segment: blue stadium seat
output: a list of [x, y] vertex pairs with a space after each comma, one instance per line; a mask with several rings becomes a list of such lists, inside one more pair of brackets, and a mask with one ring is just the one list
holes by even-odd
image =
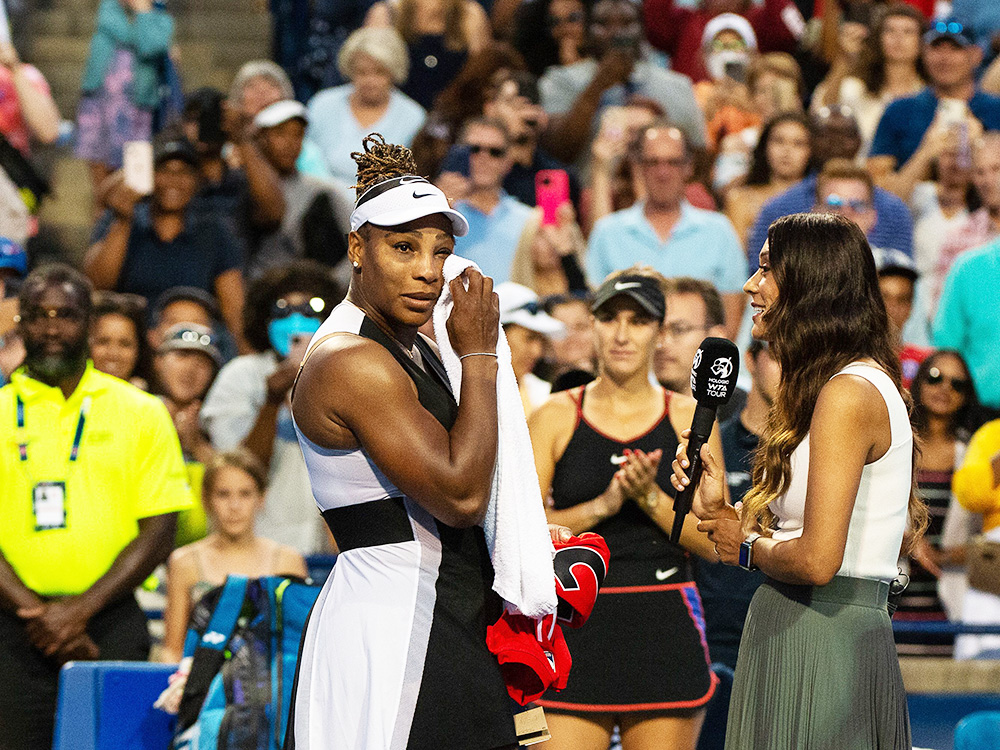
[[985, 748], [1000, 748], [1000, 711], [979, 711], [963, 718], [958, 724], [955, 730], [954, 745], [954, 750], [981, 750]]
[[[937, 750], [953, 750], [956, 725], [965, 717], [975, 712], [983, 711], [1000, 712], [1000, 694], [992, 693], [912, 693], [907, 695], [912, 732], [913, 746], [920, 748], [933, 748]], [[1000, 745], [986, 745], [982, 748], [1000, 747]]]
[[162, 750], [170, 746], [174, 717], [153, 708], [153, 703], [168, 683], [168, 678], [176, 669], [176, 665], [132, 662], [71, 662], [64, 666], [60, 674], [59, 690], [53, 750]]
[[723, 663], [712, 663], [711, 668], [718, 678], [719, 682], [715, 693], [708, 703], [705, 718], [697, 745], [697, 750], [723, 750], [725, 743], [728, 712], [734, 676], [733, 670]]

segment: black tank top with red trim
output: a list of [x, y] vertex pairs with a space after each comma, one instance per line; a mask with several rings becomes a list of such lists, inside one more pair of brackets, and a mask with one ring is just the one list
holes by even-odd
[[[555, 467], [551, 490], [554, 509], [565, 509], [592, 500], [605, 491], [619, 467], [625, 449], [640, 449], [648, 453], [661, 448], [663, 452], [657, 475], [657, 484], [672, 498], [676, 494], [670, 483], [671, 463], [678, 447], [677, 437], [669, 418], [670, 393], [664, 389], [664, 408], [660, 419], [645, 433], [626, 441], [620, 441], [605, 434], [588, 422], [583, 414], [585, 386], [571, 392], [570, 396], [577, 405], [577, 423], [570, 441]], [[668, 535], [632, 500], [626, 499], [618, 513], [599, 523], [592, 530], [605, 538], [611, 552], [611, 566], [604, 586], [631, 583], [623, 581], [616, 582], [616, 561], [655, 561], [659, 568], [666, 569], [676, 566], [680, 569], [670, 579], [671, 584], [692, 579], [687, 554], [681, 547], [670, 543]], [[634, 567], [630, 565], [617, 568], [621, 572]]]

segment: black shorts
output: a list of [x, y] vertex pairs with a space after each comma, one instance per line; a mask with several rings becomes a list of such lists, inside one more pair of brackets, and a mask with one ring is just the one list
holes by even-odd
[[701, 602], [694, 581], [673, 583], [605, 587], [601, 591], [590, 619], [578, 630], [563, 628], [573, 661], [566, 689], [560, 692], [548, 691], [538, 703], [548, 710], [574, 712], [687, 712], [704, 707], [715, 691], [716, 679], [710, 669]]

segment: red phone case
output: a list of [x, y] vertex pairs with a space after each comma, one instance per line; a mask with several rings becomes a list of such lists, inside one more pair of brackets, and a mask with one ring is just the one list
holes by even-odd
[[536, 174], [535, 181], [536, 204], [542, 208], [542, 225], [556, 225], [556, 210], [563, 204], [569, 201], [569, 181], [567, 171], [558, 169], [541, 170]]

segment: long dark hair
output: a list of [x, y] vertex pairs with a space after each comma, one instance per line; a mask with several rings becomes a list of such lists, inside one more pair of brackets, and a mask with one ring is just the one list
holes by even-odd
[[[922, 15], [916, 8], [901, 2], [892, 2], [876, 13], [870, 32], [863, 45], [857, 65], [856, 74], [872, 96], [878, 97], [886, 81], [886, 61], [882, 44], [882, 36], [887, 20], [896, 17], [906, 17], [916, 22], [921, 36], [927, 25]], [[922, 80], [927, 81], [928, 77], [921, 56], [919, 52], [915, 64], [916, 71]]]
[[[778, 291], [777, 301], [762, 315], [771, 351], [783, 371], [777, 397], [753, 465], [754, 485], [744, 499], [744, 522], [750, 525], [755, 518], [767, 529], [775, 519], [768, 506], [787, 490], [791, 477], [791, 454], [807, 435], [820, 391], [837, 372], [853, 361], [870, 357], [888, 374], [902, 395], [901, 370], [886, 309], [880, 292], [874, 259], [864, 233], [853, 221], [835, 214], [794, 214], [775, 221], [767, 231], [771, 272]], [[926, 508], [911, 490], [910, 525], [921, 532], [926, 523]]]
[[[752, 153], [750, 168], [745, 183], [747, 185], [766, 185], [770, 183], [772, 176], [771, 167], [767, 157], [767, 146], [771, 134], [776, 127], [787, 122], [794, 122], [802, 125], [808, 137], [810, 130], [809, 120], [803, 113], [795, 112], [784, 112], [777, 115], [767, 122], [763, 128], [757, 144]], [[809, 173], [812, 166], [811, 145], [810, 148], [810, 158], [807, 163], [803, 174]]]
[[950, 349], [942, 349], [932, 353], [921, 363], [913, 379], [910, 391], [913, 399], [913, 407], [910, 420], [917, 435], [924, 435], [928, 426], [928, 414], [923, 399], [923, 390], [931, 369], [943, 358], [949, 356], [959, 360], [969, 382], [969, 389], [964, 395], [962, 406], [952, 415], [947, 428], [949, 436], [957, 440], [967, 442], [978, 425], [979, 402], [967, 363], [958, 351]]
[[132, 324], [137, 342], [137, 359], [130, 378], [138, 378], [148, 383], [152, 383], [152, 353], [147, 334], [147, 300], [139, 295], [109, 291], [97, 291], [92, 295], [91, 330], [93, 331], [100, 319], [109, 315], [118, 315], [125, 318]]
[[[549, 67], [560, 64], [558, 48], [552, 33], [549, 17], [549, 11], [552, 0], [534, 0], [529, 2], [522, 3], [515, 17], [515, 25], [513, 39], [514, 46], [523, 55], [529, 69], [536, 77], [541, 77]], [[583, 8], [584, 44], [588, 35], [586, 31], [589, 26], [590, 14], [593, 0], [581, 0]]]

